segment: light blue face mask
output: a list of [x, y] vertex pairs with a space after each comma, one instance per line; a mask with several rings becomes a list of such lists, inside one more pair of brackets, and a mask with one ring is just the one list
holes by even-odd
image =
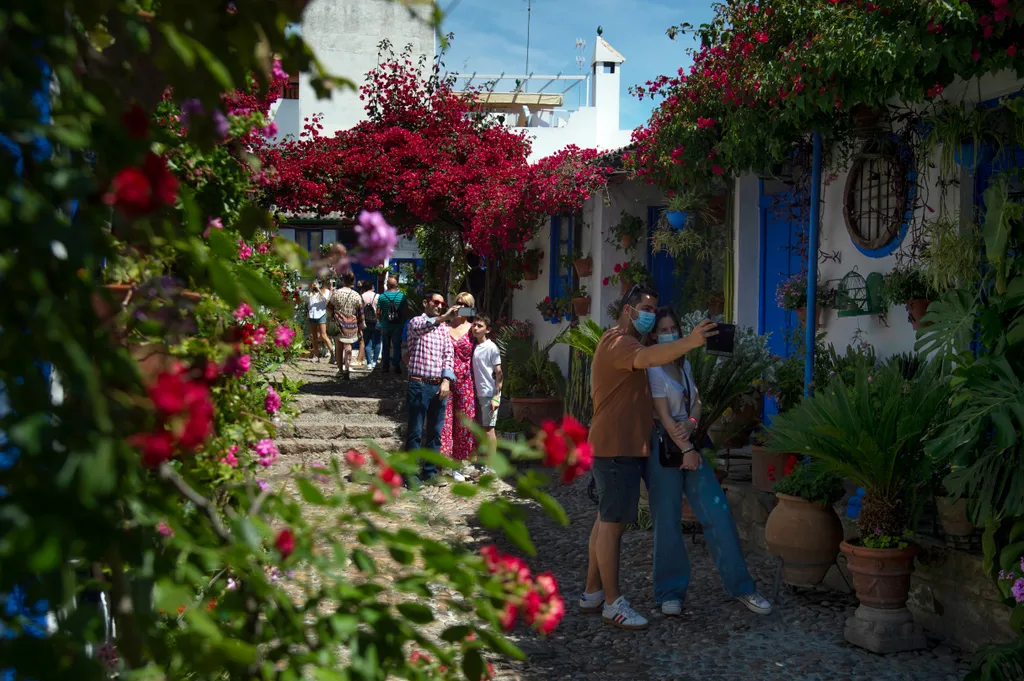
[[648, 333], [654, 328], [656, 319], [655, 313], [641, 310], [637, 310], [638, 317], [633, 322], [634, 326], [639, 333], [644, 334]]
[[668, 343], [676, 341], [680, 339], [680, 334], [676, 332], [675, 333], [659, 334], [657, 335], [657, 339], [658, 343]]

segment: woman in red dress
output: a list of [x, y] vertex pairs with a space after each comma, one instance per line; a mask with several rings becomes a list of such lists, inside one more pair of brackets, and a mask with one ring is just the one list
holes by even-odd
[[[475, 388], [472, 373], [472, 361], [474, 346], [470, 332], [472, 318], [458, 316], [449, 322], [450, 337], [454, 347], [454, 372], [457, 379], [451, 387], [451, 396], [447, 403], [441, 439], [441, 453], [450, 458], [461, 461], [470, 458], [476, 450], [477, 444], [471, 431], [462, 424], [462, 416], [474, 421], [476, 414], [476, 403]], [[462, 307], [475, 307], [475, 300], [471, 294], [463, 292], [456, 297], [456, 305]], [[458, 473], [453, 477], [462, 478]]]

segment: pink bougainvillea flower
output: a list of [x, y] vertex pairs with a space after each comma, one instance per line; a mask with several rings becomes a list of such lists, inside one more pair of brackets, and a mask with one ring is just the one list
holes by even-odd
[[252, 257], [253, 251], [251, 247], [241, 238], [238, 239], [239, 255], [239, 259], [243, 261], [247, 260]]
[[280, 410], [282, 403], [281, 397], [271, 385], [267, 390], [267, 394], [264, 400], [264, 407], [268, 414], [274, 415]]
[[371, 212], [363, 210], [359, 213], [355, 227], [360, 248], [358, 255], [359, 261], [365, 266], [371, 267], [383, 264], [394, 251], [398, 244], [397, 230], [389, 224], [379, 212]]
[[174, 536], [174, 532], [172, 528], [164, 522], [162, 521], [158, 523], [156, 528], [159, 534], [165, 537], [169, 537]]
[[349, 449], [344, 456], [345, 461], [354, 468], [362, 467], [367, 462], [366, 456], [362, 453], [354, 449]]
[[252, 308], [246, 303], [243, 301], [233, 313], [234, 318], [240, 321], [253, 314]]
[[222, 462], [233, 468], [238, 466], [238, 460], [236, 455], [239, 449], [238, 445], [233, 445], [225, 454], [223, 458], [222, 457]]
[[279, 452], [272, 439], [263, 439], [256, 443], [255, 448], [256, 453], [259, 458], [258, 463], [264, 467], [269, 467], [277, 460]]
[[272, 70], [272, 74], [274, 78], [283, 79], [288, 79], [289, 76], [287, 72], [284, 70], [280, 61], [275, 59], [273, 62]]

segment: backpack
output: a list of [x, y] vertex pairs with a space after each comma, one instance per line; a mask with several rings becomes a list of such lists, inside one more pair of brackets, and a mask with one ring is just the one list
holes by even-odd
[[375, 304], [379, 299], [379, 295], [369, 304], [365, 304], [363, 311], [364, 321], [367, 327], [374, 327], [378, 322], [375, 308]]
[[395, 325], [400, 323], [402, 315], [402, 309], [404, 306], [404, 296], [400, 296], [397, 298], [389, 296], [385, 299], [389, 302], [386, 314], [386, 321], [390, 324]]

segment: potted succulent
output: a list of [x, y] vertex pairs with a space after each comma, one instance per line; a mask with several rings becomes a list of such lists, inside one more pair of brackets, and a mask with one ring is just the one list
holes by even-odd
[[933, 294], [921, 267], [916, 264], [907, 263], [896, 267], [884, 276], [884, 297], [889, 305], [905, 305], [908, 315], [908, 320], [916, 331], [923, 327], [922, 320], [931, 302]]
[[917, 549], [907, 538], [917, 495], [929, 480], [929, 464], [923, 445], [949, 395], [936, 364], [922, 364], [909, 379], [898, 362], [874, 368], [861, 364], [854, 369], [854, 380], [848, 381], [837, 375], [825, 387], [773, 421], [771, 447], [776, 452], [800, 452], [819, 462], [822, 469], [843, 476], [865, 491], [857, 521], [861, 537], [841, 544], [860, 604], [872, 609], [893, 611], [885, 618], [909, 625], [910, 635], [884, 641], [870, 633], [874, 624], [858, 615], [847, 621], [845, 636], [849, 642], [876, 650], [913, 649], [924, 643], [924, 638], [914, 626], [912, 616], [905, 608]]
[[538, 426], [548, 419], [556, 421], [561, 419], [564, 409], [563, 397], [565, 388], [564, 378], [558, 365], [550, 359], [550, 349], [555, 345], [553, 341], [542, 348], [538, 344], [534, 344], [532, 351], [526, 356], [509, 363], [504, 388], [511, 400], [514, 416], [517, 421], [528, 421]]
[[610, 229], [610, 236], [606, 241], [611, 244], [621, 246], [623, 250], [630, 251], [638, 244], [643, 233], [645, 224], [643, 219], [637, 216], [632, 215], [624, 210], [620, 214], [620, 221]]
[[844, 536], [842, 523], [834, 507], [846, 493], [840, 477], [816, 464], [803, 464], [797, 455], [789, 454], [786, 460], [785, 475], [773, 484], [778, 503], [769, 515], [765, 528], [765, 539], [770, 553], [782, 559], [782, 581], [793, 586], [810, 587], [821, 583], [838, 556]]
[[591, 301], [585, 286], [580, 286], [579, 288], [569, 293], [573, 310], [576, 316], [584, 316], [589, 315], [590, 311]]

